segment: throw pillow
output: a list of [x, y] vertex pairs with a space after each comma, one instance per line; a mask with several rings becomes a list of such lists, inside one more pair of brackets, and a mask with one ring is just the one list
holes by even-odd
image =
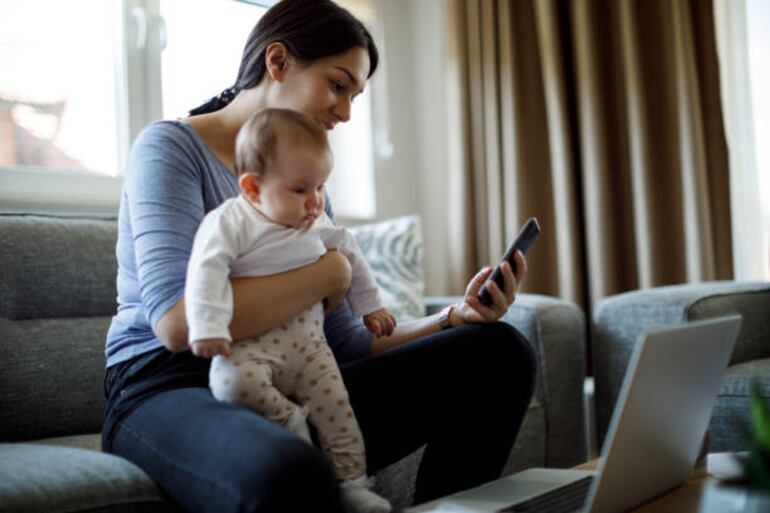
[[425, 315], [425, 307], [423, 299], [424, 289], [423, 246], [420, 221], [418, 216], [406, 216], [381, 222], [357, 226], [350, 228], [372, 270], [380, 290], [381, 297], [385, 307], [391, 311], [399, 322], [421, 317]]

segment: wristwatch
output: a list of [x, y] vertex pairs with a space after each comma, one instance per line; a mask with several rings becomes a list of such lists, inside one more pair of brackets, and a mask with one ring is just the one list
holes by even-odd
[[442, 331], [449, 329], [453, 327], [451, 323], [451, 314], [454, 308], [454, 305], [448, 305], [440, 312], [439, 319], [439, 326]]

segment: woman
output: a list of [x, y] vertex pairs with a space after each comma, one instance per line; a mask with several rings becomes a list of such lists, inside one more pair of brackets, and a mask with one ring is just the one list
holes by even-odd
[[[183, 298], [185, 273], [194, 234], [204, 214], [238, 193], [233, 161], [235, 137], [241, 125], [252, 114], [268, 107], [290, 108], [309, 115], [330, 130], [350, 117], [350, 106], [377, 67], [378, 54], [370, 35], [356, 19], [330, 1], [283, 0], [264, 15], [247, 40], [236, 84], [180, 121], [155, 122], [137, 138], [128, 161], [119, 217], [118, 256], [118, 310], [107, 337], [106, 411], [103, 432], [103, 449], [129, 459], [145, 470], [164, 492], [187, 509], [197, 511], [342, 511], [334, 475], [321, 454], [291, 433], [251, 411], [214, 400], [207, 385], [209, 360], [196, 358], [189, 352]], [[519, 254], [517, 275], [504, 265], [505, 292], [492, 285], [493, 305], [485, 308], [475, 296], [491, 269], [482, 270], [469, 282], [463, 302], [432, 316], [400, 324], [389, 337], [374, 338], [342, 301], [350, 281], [350, 264], [334, 250], [305, 268], [269, 277], [233, 279], [234, 314], [230, 329], [234, 339], [260, 335], [323, 299], [327, 305], [325, 333], [337, 359], [367, 446], [367, 465], [373, 473], [426, 444], [416, 483], [416, 504], [499, 476], [534, 391], [534, 358], [526, 340], [515, 330], [497, 321], [513, 301], [527, 264]]]

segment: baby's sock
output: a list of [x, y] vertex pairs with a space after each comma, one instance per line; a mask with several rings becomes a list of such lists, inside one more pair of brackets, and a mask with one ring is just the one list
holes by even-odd
[[343, 503], [347, 513], [389, 513], [392, 509], [389, 501], [370, 490], [371, 481], [364, 476], [362, 477], [341, 482], [340, 486]]
[[297, 407], [290, 415], [287, 419], [285, 427], [299, 436], [309, 444], [313, 445], [313, 444], [307, 423], [308, 407]]

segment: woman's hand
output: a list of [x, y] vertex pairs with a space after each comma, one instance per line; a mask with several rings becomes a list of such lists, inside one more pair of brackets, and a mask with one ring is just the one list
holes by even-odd
[[323, 299], [324, 314], [328, 313], [336, 308], [345, 299], [352, 280], [352, 270], [351, 265], [347, 258], [341, 252], [334, 250], [330, 250], [318, 261], [323, 260], [327, 269], [323, 274], [331, 279], [330, 286], [333, 292]]
[[523, 279], [526, 272], [526, 262], [521, 252], [517, 251], [514, 257], [516, 262], [517, 272], [514, 276], [509, 262], [503, 262], [501, 268], [504, 281], [504, 290], [502, 292], [495, 282], [491, 281], [486, 285], [493, 302], [488, 306], [484, 305], [477, 297], [479, 290], [494, 269], [490, 267], [485, 267], [474, 276], [467, 286], [463, 302], [452, 310], [451, 324], [455, 326], [466, 323], [482, 323], [495, 321], [502, 317], [515, 300], [519, 285]]

